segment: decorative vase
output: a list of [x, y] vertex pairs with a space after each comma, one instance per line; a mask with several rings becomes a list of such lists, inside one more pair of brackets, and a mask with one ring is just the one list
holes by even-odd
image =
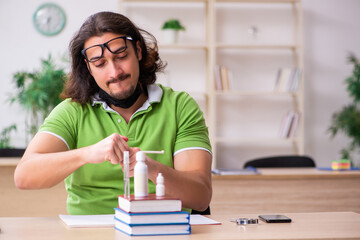
[[170, 29], [165, 29], [164, 31], [163, 29], [164, 39], [164, 43], [169, 44], [174, 44], [178, 42], [178, 31]]

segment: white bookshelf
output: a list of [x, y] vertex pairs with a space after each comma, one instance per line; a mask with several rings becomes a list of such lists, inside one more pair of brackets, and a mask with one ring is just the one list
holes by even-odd
[[[205, 114], [210, 134], [214, 157], [213, 168], [220, 167], [230, 167], [237, 168], [241, 167], [245, 161], [261, 156], [281, 154], [304, 154], [304, 116], [303, 97], [304, 81], [303, 77], [302, 28], [302, 13], [301, 0], [189, 0], [183, 1], [161, 0], [119, 0], [120, 12], [126, 15], [138, 25], [153, 34], [158, 39], [160, 52], [163, 59], [168, 62], [168, 71], [159, 79], [171, 79], [164, 82], [176, 90], [184, 90], [189, 92], [198, 102]], [[302, 73], [297, 91], [293, 92], [278, 92], [274, 90], [276, 74], [279, 68], [300, 68]], [[179, 18], [186, 28], [178, 44], [162, 44], [161, 24], [169, 18]], [[280, 127], [283, 116], [289, 110], [301, 112], [296, 134], [290, 138], [280, 138], [277, 133]], [[232, 80], [229, 90], [216, 90], [214, 69], [216, 65], [226, 66], [232, 73]], [[256, 35], [250, 33], [253, 29], [258, 30]]]

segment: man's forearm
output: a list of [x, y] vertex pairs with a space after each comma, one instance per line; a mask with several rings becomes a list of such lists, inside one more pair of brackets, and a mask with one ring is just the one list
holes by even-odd
[[82, 160], [81, 148], [74, 150], [62, 152], [48, 153], [33, 153], [25, 155], [17, 167], [14, 174], [14, 180], [17, 187], [21, 189], [35, 189], [48, 188], [54, 186], [63, 180], [73, 172], [84, 164]]
[[156, 184], [156, 178], [158, 173], [161, 172], [164, 177], [165, 181], [165, 189], [166, 195], [176, 197], [182, 200], [183, 207], [197, 210], [201, 211], [207, 208], [211, 200], [212, 194], [211, 175], [205, 171], [198, 170], [186, 171], [177, 170], [152, 160], [151, 165], [149, 169], [149, 179]]

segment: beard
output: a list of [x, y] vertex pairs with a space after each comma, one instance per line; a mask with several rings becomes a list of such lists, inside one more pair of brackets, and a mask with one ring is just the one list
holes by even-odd
[[[110, 90], [110, 91], [108, 94], [113, 98], [119, 100], [123, 100], [129, 98], [135, 91], [137, 85], [133, 86], [132, 85], [127, 89], [119, 93], [115, 93]], [[121, 82], [130, 77], [130, 74], [124, 74], [126, 75], [122, 75], [107, 82], [107, 83], [108, 88], [110, 84], [116, 84]]]
[[117, 99], [118, 100], [123, 100], [128, 98], [135, 92], [136, 86], [130, 86], [129, 88], [120, 93], [116, 93], [110, 92], [109, 95], [113, 98]]
[[113, 93], [107, 93], [103, 90], [100, 87], [99, 93], [99, 97], [103, 100], [110, 106], [112, 105], [123, 108], [129, 108], [135, 103], [142, 93], [142, 89], [139, 83], [135, 86], [137, 87], [131, 86], [128, 89], [124, 90], [120, 93], [115, 94]]

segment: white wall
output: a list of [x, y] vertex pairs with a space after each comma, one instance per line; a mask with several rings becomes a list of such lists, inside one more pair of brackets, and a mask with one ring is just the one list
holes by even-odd
[[353, 52], [360, 59], [360, 1], [356, 0], [303, 0], [304, 20], [304, 44], [305, 94], [305, 152], [314, 158], [319, 166], [330, 166], [330, 161], [340, 157], [339, 150], [349, 143], [349, 139], [343, 135], [336, 136], [332, 141], [327, 131], [330, 125], [331, 117], [334, 112], [338, 111], [346, 104], [350, 103], [350, 99], [345, 89], [344, 79], [351, 75], [352, 66], [345, 61], [349, 52]]
[[[304, 46], [305, 74], [306, 83], [305, 88], [305, 152], [314, 158], [319, 166], [329, 166], [331, 160], [338, 158], [340, 149], [350, 141], [344, 136], [338, 136], [332, 141], [326, 131], [330, 123], [332, 113], [339, 110], [342, 106], [350, 101], [342, 81], [351, 73], [352, 67], [346, 63], [347, 52], [352, 50], [360, 59], [360, 17], [358, 13], [360, 8], [360, 0], [303, 0], [304, 18]], [[46, 57], [50, 52], [56, 57], [67, 52], [68, 43], [75, 32], [90, 14], [103, 10], [118, 11], [118, 5], [117, 0], [88, 1], [84, 0], [57, 0], [51, 1], [59, 4], [65, 11], [67, 15], [67, 24], [65, 28], [60, 34], [53, 37], [45, 37], [36, 32], [32, 22], [32, 15], [36, 8], [45, 1], [39, 0], [26, 1], [18, 0], [0, 0], [0, 47], [1, 51], [0, 66], [0, 130], [12, 123], [17, 123], [19, 128], [17, 134], [13, 136], [13, 145], [21, 147], [25, 146], [23, 124], [26, 113], [17, 105], [10, 106], [6, 101], [8, 94], [12, 92], [14, 87], [11, 82], [13, 73], [20, 70], [31, 71], [39, 67], [40, 59]]]
[[46, 58], [50, 52], [54, 57], [59, 59], [63, 54], [67, 54], [68, 45], [71, 38], [88, 16], [96, 12], [105, 10], [114, 11], [118, 11], [118, 0], [112, 0], [91, 1], [83, 0], [52, 0], [50, 1], [59, 5], [64, 9], [67, 19], [66, 26], [60, 34], [50, 37], [44, 36], [37, 32], [32, 21], [34, 11], [42, 4], [49, 1], [43, 0], [33, 0], [29, 1], [19, 0], [0, 0], [0, 47], [1, 51], [0, 64], [0, 131], [11, 124], [16, 123], [18, 127], [18, 132], [12, 136], [12, 146], [25, 147], [25, 131], [24, 127], [25, 115], [25, 111], [16, 104], [10, 105], [7, 101], [9, 94], [14, 93], [14, 84], [12, 84], [12, 75], [18, 71], [34, 71], [40, 67], [40, 58]]

